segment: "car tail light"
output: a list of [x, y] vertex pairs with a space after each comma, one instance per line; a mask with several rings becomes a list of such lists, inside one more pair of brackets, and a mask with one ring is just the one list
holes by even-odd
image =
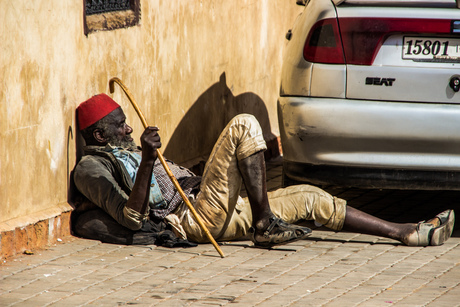
[[333, 64], [344, 64], [345, 62], [343, 49], [338, 27], [337, 19], [323, 19], [325, 20], [318, 21], [312, 28], [307, 38], [304, 48], [304, 58], [309, 62]]
[[325, 19], [317, 22], [312, 28], [307, 38], [304, 49], [304, 58], [308, 61], [318, 63], [343, 64], [344, 63], [358, 65], [372, 65], [373, 61], [385, 39], [389, 35], [397, 33], [406, 34], [419, 34], [426, 35], [447, 34], [451, 33], [451, 20], [435, 19], [413, 19], [391, 18], [341, 18], [337, 19]]

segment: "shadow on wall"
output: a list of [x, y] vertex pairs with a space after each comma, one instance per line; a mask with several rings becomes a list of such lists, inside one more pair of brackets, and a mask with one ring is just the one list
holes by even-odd
[[[182, 119], [176, 128], [167, 145], [163, 150], [165, 157], [183, 165], [189, 167], [201, 164], [198, 169], [193, 169], [197, 173], [201, 173], [200, 171], [207, 157], [210, 153], [221, 132], [232, 118], [237, 115], [242, 113], [246, 113], [254, 115], [260, 123], [264, 134], [264, 138], [267, 142], [276, 141], [276, 137], [271, 131], [270, 123], [266, 106], [263, 100], [256, 94], [249, 92], [234, 96], [231, 90], [226, 83], [226, 76], [224, 71], [220, 77], [220, 81], [214, 84], [200, 96], [187, 112]], [[267, 150], [269, 158], [280, 155], [276, 145], [275, 152]], [[270, 148], [274, 146], [267, 146]]]
[[[254, 115], [258, 120], [262, 128], [268, 149], [265, 153], [266, 160], [280, 155], [276, 136], [272, 133], [266, 105], [258, 95], [250, 92], [234, 96], [231, 90], [226, 83], [225, 72], [221, 74], [219, 82], [215, 83], [201, 95], [183, 117], [174, 132], [166, 147], [161, 149], [166, 158], [190, 168], [196, 174], [202, 174], [206, 160], [221, 132], [232, 118], [239, 114], [246, 113]], [[75, 207], [77, 194], [73, 179], [72, 170], [74, 166], [69, 165], [70, 144], [71, 140], [75, 140], [76, 164], [82, 158], [85, 141], [76, 127], [75, 134], [69, 126], [67, 145], [68, 203]], [[78, 123], [77, 115], [75, 111], [75, 123]]]

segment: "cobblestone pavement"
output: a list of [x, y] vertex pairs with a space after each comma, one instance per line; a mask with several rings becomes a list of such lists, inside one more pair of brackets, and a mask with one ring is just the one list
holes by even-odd
[[[322, 228], [316, 228], [309, 239], [268, 250], [254, 248], [250, 241], [228, 242], [221, 246], [226, 258], [220, 258], [211, 244], [202, 244], [195, 248], [183, 249], [171, 249], [153, 246], [125, 246], [108, 244], [76, 238], [66, 238], [56, 246], [8, 260], [0, 268], [0, 306], [73, 306], [86, 305], [109, 306], [126, 305], [155, 306], [218, 306], [230, 304], [236, 306], [460, 306], [460, 233], [457, 227], [452, 238], [440, 247], [407, 247], [388, 239], [345, 232], [336, 233]], [[456, 205], [459, 193], [449, 192], [375, 191], [328, 188], [333, 193], [347, 199], [352, 205], [379, 216], [397, 221], [430, 217], [433, 212], [438, 213], [442, 208]], [[269, 189], [280, 186], [281, 168], [279, 161], [268, 164]]]

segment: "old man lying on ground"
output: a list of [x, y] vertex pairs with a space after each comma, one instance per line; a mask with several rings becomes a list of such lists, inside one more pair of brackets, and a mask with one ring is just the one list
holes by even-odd
[[[306, 238], [312, 231], [308, 228], [292, 224], [303, 220], [314, 220], [336, 231], [344, 230], [391, 238], [413, 246], [441, 245], [451, 236], [455, 219], [453, 210], [446, 210], [426, 222], [414, 223], [394, 223], [383, 220], [346, 205], [346, 201], [310, 185], [296, 185], [267, 193], [265, 167], [263, 152], [266, 148], [259, 122], [251, 115], [241, 114], [231, 120], [221, 134], [208, 160], [202, 177], [196, 176], [188, 170], [168, 161], [171, 170], [212, 235], [216, 241], [226, 241], [242, 238], [249, 234], [255, 245], [262, 247], [269, 247]], [[195, 220], [158, 160], [156, 151], [161, 145], [157, 127], [147, 127], [140, 138], [141, 147], [137, 147], [131, 136], [133, 129], [127, 124], [125, 115], [121, 107], [107, 95], [101, 93], [80, 104], [77, 110], [79, 128], [86, 142], [85, 154], [74, 170], [74, 180], [77, 188], [84, 198], [100, 209], [88, 211], [78, 216], [74, 224], [74, 231], [80, 236], [113, 243], [140, 244], [154, 243], [169, 246], [188, 246], [209, 241]], [[244, 182], [248, 196], [244, 201], [239, 194]], [[173, 233], [179, 237], [174, 239]]]

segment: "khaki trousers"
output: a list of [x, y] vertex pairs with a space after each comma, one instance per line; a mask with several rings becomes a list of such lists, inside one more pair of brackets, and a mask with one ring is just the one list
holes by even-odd
[[[251, 207], [247, 199], [242, 199], [239, 195], [243, 181], [238, 168], [238, 161], [248, 157], [253, 154], [266, 149], [260, 125], [254, 116], [246, 114], [241, 114], [232, 119], [223, 131], [214, 147], [205, 168], [200, 190], [193, 205], [215, 240], [225, 241], [238, 239], [244, 237], [252, 225]], [[314, 220], [332, 229], [341, 230], [345, 218], [346, 208], [345, 200], [334, 197], [319, 188], [308, 185], [298, 185], [276, 190], [268, 193], [270, 207], [274, 214], [291, 224], [301, 220]], [[181, 225], [185, 231], [189, 240], [196, 242], [208, 242], [206, 235], [202, 230], [185, 204], [181, 204], [174, 212], [179, 218]]]

